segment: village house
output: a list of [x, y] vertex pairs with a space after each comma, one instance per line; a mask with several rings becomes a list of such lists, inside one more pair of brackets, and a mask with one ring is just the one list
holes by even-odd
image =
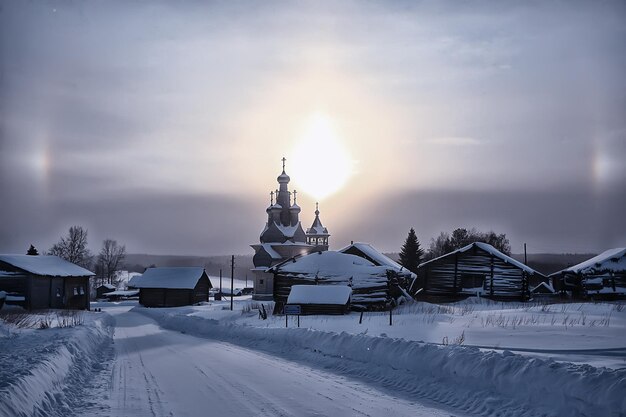
[[411, 286], [410, 292], [418, 298], [424, 298], [442, 300], [452, 300], [470, 296], [481, 296], [497, 299], [527, 301], [531, 296], [531, 289], [537, 288], [542, 282], [547, 282], [548, 278], [543, 274], [504, 254], [488, 244], [480, 242], [475, 242], [460, 249], [423, 263], [418, 266], [417, 277]]
[[28, 310], [47, 309], [82, 309], [89, 310], [90, 278], [96, 274], [88, 270], [56, 256], [30, 255], [14, 255], [2, 254], [0, 258], [0, 291], [7, 292], [6, 303], [19, 305]]
[[567, 293], [576, 298], [612, 299], [617, 298], [622, 298], [626, 296], [626, 248], [613, 248], [583, 262], [550, 275], [555, 289], [562, 293]]
[[282, 312], [282, 306], [287, 302], [292, 286], [297, 285], [337, 285], [350, 286], [352, 290], [351, 305], [353, 309], [382, 310], [389, 308], [399, 297], [408, 296], [399, 284], [407, 281], [412, 274], [408, 271], [400, 272], [386, 266], [379, 266], [364, 258], [355, 255], [332, 251], [321, 251], [310, 254], [295, 257], [287, 260], [273, 267], [268, 271], [274, 274], [274, 300], [277, 306], [275, 312]]
[[206, 271], [201, 267], [158, 267], [146, 269], [142, 276], [137, 278], [134, 282], [135, 288], [139, 289], [139, 303], [144, 306], [149, 307], [175, 307], [195, 304], [196, 303], [208, 301], [209, 297], [209, 290], [212, 286]]

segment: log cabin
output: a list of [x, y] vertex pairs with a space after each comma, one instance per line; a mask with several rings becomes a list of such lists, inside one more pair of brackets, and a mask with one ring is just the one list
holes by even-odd
[[288, 300], [288, 296], [293, 285], [346, 285], [352, 288], [351, 308], [359, 310], [383, 310], [392, 306], [399, 297], [403, 296], [406, 292], [402, 287], [402, 283], [409, 282], [410, 272], [399, 272], [385, 266], [378, 266], [359, 256], [332, 251], [320, 252], [293, 257], [269, 269], [274, 275], [274, 300], [276, 304], [275, 313], [282, 313], [282, 307]]
[[556, 290], [563, 294], [569, 295], [574, 298], [617, 299], [626, 297], [626, 248], [613, 248], [583, 262], [550, 275]]
[[542, 282], [547, 282], [548, 278], [543, 274], [504, 254], [488, 244], [480, 242], [475, 242], [460, 249], [423, 263], [418, 266], [417, 277], [411, 286], [410, 292], [418, 298], [433, 299], [442, 301], [459, 299], [474, 295], [495, 299], [525, 301], [531, 298], [530, 289], [536, 287]]
[[6, 303], [19, 305], [28, 310], [49, 309], [68, 309], [89, 310], [90, 278], [96, 274], [88, 270], [56, 256], [30, 255], [15, 255], [1, 254], [0, 259], [0, 290], [7, 293]]
[[156, 267], [149, 268], [134, 282], [135, 288], [139, 289], [139, 303], [146, 307], [175, 307], [195, 304], [204, 301], [208, 301], [209, 295], [209, 289], [213, 287], [203, 267]]

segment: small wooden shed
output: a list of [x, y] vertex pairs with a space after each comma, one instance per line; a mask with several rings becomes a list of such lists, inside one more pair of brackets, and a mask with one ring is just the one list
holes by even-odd
[[205, 270], [201, 267], [168, 267], [156, 268], [147, 268], [142, 276], [137, 279], [134, 286], [139, 289], [139, 303], [144, 306], [149, 307], [175, 307], [189, 305], [209, 300], [209, 290], [212, 286], [207, 274]]
[[352, 292], [352, 288], [344, 285], [295, 285], [291, 287], [287, 302], [287, 305], [300, 305], [302, 315], [341, 315], [349, 313], [350, 309], [350, 303]]
[[568, 294], [575, 298], [615, 299], [626, 297], [626, 248], [613, 248], [583, 262], [550, 275], [554, 286], [559, 292]]
[[530, 289], [536, 287], [542, 282], [547, 282], [548, 278], [539, 272], [516, 260], [504, 254], [488, 244], [480, 242], [476, 242], [462, 248], [419, 265], [416, 278], [411, 287], [411, 292], [425, 298], [444, 300], [452, 300], [470, 296], [482, 296], [494, 299], [513, 300], [527, 300], [531, 297]]
[[117, 289], [115, 285], [109, 284], [102, 284], [96, 288], [96, 298], [99, 299], [105, 298], [104, 294], [115, 291]]
[[50, 308], [59, 309], [89, 309], [90, 277], [96, 275], [88, 270], [56, 256], [30, 255], [14, 255], [2, 254], [0, 258], [0, 291], [7, 292], [7, 301], [20, 305], [28, 310], [46, 309]]

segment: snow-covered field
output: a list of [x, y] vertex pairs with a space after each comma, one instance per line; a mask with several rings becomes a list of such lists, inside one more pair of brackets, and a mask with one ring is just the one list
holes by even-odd
[[[345, 316], [301, 316], [299, 329], [293, 316], [285, 329], [285, 317], [258, 318], [258, 304], [247, 297], [237, 297], [234, 312], [228, 309], [229, 301], [213, 302], [198, 306], [164, 309], [149, 309], [136, 306], [136, 302], [100, 303], [104, 313], [83, 313], [84, 323], [73, 328], [19, 329], [0, 324], [0, 416], [45, 415], [123, 416], [128, 415], [270, 415], [366, 415], [375, 416], [412, 415], [549, 416], [621, 416], [626, 410], [626, 308], [620, 303], [525, 304], [501, 303], [473, 299], [448, 305], [413, 303], [395, 309], [391, 327], [388, 313], [364, 313], [361, 325], [358, 312]], [[271, 302], [264, 304], [271, 314]]]

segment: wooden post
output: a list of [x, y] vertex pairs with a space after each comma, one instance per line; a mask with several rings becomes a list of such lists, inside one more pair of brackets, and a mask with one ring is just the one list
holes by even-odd
[[285, 322], [285, 326], [287, 329], [288, 325], [288, 314], [285, 314], [286, 321]]
[[457, 293], [457, 284], [458, 258], [458, 253], [455, 253], [455, 262], [454, 275], [453, 292], [455, 296]]
[[232, 255], [231, 258], [231, 288], [230, 307], [231, 312], [233, 309], [233, 305], [234, 285], [234, 255]]
[[222, 292], [222, 269], [220, 269], [220, 286], [219, 288], [220, 298], [221, 300]]
[[525, 242], [524, 245], [524, 264], [527, 265], [527, 246]]
[[359, 324], [362, 324], [363, 315], [363, 311], [360, 312]]
[[389, 325], [392, 326], [392, 312], [393, 308], [390, 308], [389, 313], [390, 311], [389, 320]]
[[490, 272], [490, 296], [494, 297], [493, 296], [494, 294], [494, 257], [495, 256], [491, 255]]
[[300, 315], [298, 315], [297, 318], [297, 326], [299, 329], [300, 325]]

